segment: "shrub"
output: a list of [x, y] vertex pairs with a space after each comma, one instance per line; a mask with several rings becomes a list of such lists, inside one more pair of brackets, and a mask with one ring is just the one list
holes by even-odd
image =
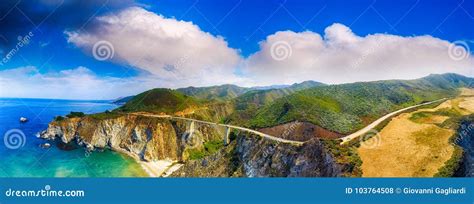
[[456, 171], [459, 169], [461, 161], [463, 157], [463, 149], [456, 145], [452, 156], [449, 160], [444, 163], [446, 164], [437, 171], [439, 172], [435, 174], [434, 177], [453, 177]]
[[223, 145], [224, 145], [222, 140], [214, 140], [204, 143], [204, 148], [202, 149], [191, 149], [187, 150], [189, 157], [190, 160], [194, 160], [201, 159], [205, 157], [213, 154], [223, 147]]
[[83, 117], [86, 115], [82, 112], [70, 112], [70, 113], [66, 115], [66, 117], [71, 118], [79, 117]]

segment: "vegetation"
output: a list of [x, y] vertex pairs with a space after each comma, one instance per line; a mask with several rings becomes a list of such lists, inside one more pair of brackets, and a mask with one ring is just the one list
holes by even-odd
[[254, 89], [249, 91], [233, 100], [234, 105], [235, 109], [235, 113], [227, 117], [226, 121], [231, 122], [237, 124], [242, 124], [243, 121], [248, 121], [252, 119], [260, 107], [267, 105], [282, 97], [287, 96], [298, 91], [306, 89], [320, 86], [324, 86], [325, 84], [313, 81], [306, 81], [301, 83], [296, 83], [290, 86], [281, 88], [261, 89]]
[[113, 101], [112, 103], [119, 105], [123, 105], [124, 104], [132, 99], [133, 99], [134, 96], [128, 96], [126, 97], [120, 98]]
[[454, 145], [454, 151], [451, 157], [448, 161], [445, 162], [445, 165], [438, 170], [438, 173], [435, 174], [435, 177], [452, 177], [455, 175], [456, 171], [458, 171], [462, 162], [464, 156], [464, 152], [462, 148], [463, 147], [460, 147], [457, 141], [463, 138], [459, 138], [462, 137], [466, 134], [467, 134], [463, 128], [462, 125], [463, 124], [467, 123], [468, 124], [472, 123], [474, 120], [474, 114], [469, 114], [471, 115], [468, 115], [458, 119], [457, 128], [457, 132], [450, 138], [450, 142]]
[[218, 86], [202, 87], [190, 87], [177, 89], [177, 91], [182, 93], [183, 94], [197, 98], [203, 100], [210, 100], [223, 101], [231, 99], [241, 95], [250, 89], [248, 88], [241, 87], [234, 85], [227, 84], [225, 85]]
[[87, 115], [90, 117], [94, 119], [100, 120], [111, 119], [119, 117], [123, 115], [123, 114], [119, 112], [115, 112], [105, 111], [106, 112], [93, 114]]
[[362, 176], [362, 171], [361, 169], [362, 161], [358, 154], [357, 153], [357, 148], [353, 146], [345, 145], [341, 146], [340, 144], [341, 140], [321, 139], [325, 147], [326, 147], [336, 160], [337, 163], [343, 166], [344, 170], [344, 172], [352, 172], [352, 174], [350, 175], [345, 175], [347, 176], [358, 177]]
[[194, 98], [183, 94], [177, 91], [169, 89], [157, 88], [139, 94], [118, 109], [117, 111], [128, 112], [140, 112], [138, 111], [161, 113], [172, 114], [176, 112], [185, 110], [186, 108], [193, 107], [200, 105], [200, 103]]
[[245, 124], [252, 127], [267, 127], [296, 120], [310, 122], [332, 131], [347, 134], [353, 132], [369, 123], [373, 118], [377, 118], [392, 111], [405, 107], [442, 98], [455, 96], [459, 92], [457, 88], [471, 83], [472, 79], [453, 74], [446, 74], [444, 75], [431, 75], [422, 79], [412, 80], [397, 80], [370, 82], [366, 82], [316, 87], [299, 91], [277, 100], [261, 108], [248, 118], [252, 118], [249, 122], [241, 121]]
[[62, 116], [56, 116], [54, 119], [54, 121], [63, 121], [65, 118]]
[[463, 151], [461, 147], [457, 146], [455, 146], [453, 153], [451, 157], [448, 161], [445, 162], [444, 166], [439, 169], [438, 171], [439, 172], [435, 174], [434, 177], [450, 177], [454, 176], [455, 172], [459, 169], [461, 161], [463, 157]]
[[224, 144], [222, 140], [212, 140], [205, 143], [204, 144], [204, 148], [200, 149], [196, 148], [192, 149], [188, 149], [187, 151], [189, 155], [189, 159], [191, 160], [195, 160], [200, 159], [213, 154], [217, 152], [218, 150], [224, 146]]
[[86, 115], [82, 112], [71, 112], [65, 116], [68, 118], [74, 118], [79, 117], [83, 117]]

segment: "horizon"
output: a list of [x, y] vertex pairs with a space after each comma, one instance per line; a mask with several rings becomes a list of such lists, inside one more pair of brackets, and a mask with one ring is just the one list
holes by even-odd
[[[201, 86], [197, 87], [191, 86], [177, 88], [157, 87], [151, 88], [142, 92], [139, 92], [135, 94], [125, 96], [121, 96], [114, 98], [105, 99], [101, 99], [87, 98], [88, 99], [80, 98], [45, 98], [11, 97], [4, 97], [0, 96], [0, 99], [10, 99], [43, 100], [59, 100], [72, 101], [105, 102], [113, 102], [117, 100], [131, 96], [135, 96], [146, 91], [154, 89], [166, 89], [175, 90], [189, 88], [193, 87], [194, 88], [199, 88], [216, 87], [228, 85], [232, 85], [237, 86], [241, 88], [262, 88], [276, 86], [286, 86], [282, 88], [284, 88], [288, 87], [295, 84], [299, 84], [310, 81], [313, 82], [322, 83], [317, 81], [311, 80], [307, 80], [299, 82], [295, 82], [291, 84], [276, 84], [264, 86], [252, 86], [248, 87], [240, 86], [233, 84], [225, 84], [205, 86]], [[474, 79], [474, 77], [466, 76], [461, 74], [453, 73], [449, 73], [435, 74], [431, 74], [421, 77], [409, 79], [386, 79], [382, 80], [364, 81], [360, 81], [345, 83], [333, 84], [329, 84], [321, 83], [326, 86], [341, 85], [348, 84], [361, 83], [365, 83], [389, 81], [405, 81], [416, 80], [428, 77], [432, 75], [443, 75], [454, 74], [469, 78]], [[282, 89], [280, 88], [267, 88], [262, 90], [278, 89]]]
[[[473, 17], [473, 2], [453, 1], [433, 5], [428, 1], [411, 1], [401, 5], [393, 5], [388, 1], [363, 1], [357, 2], [331, 1], [309, 1], [295, 2], [280, 0], [274, 0], [263, 3], [250, 1], [226, 1], [217, 7], [209, 2], [182, 2], [178, 4], [167, 0], [156, 3], [147, 0], [107, 1], [100, 0], [89, 4], [82, 4], [77, 0], [66, 3], [56, 1], [40, 2], [36, 7], [26, 3], [7, 1], [0, 11], [8, 14], [1, 20], [0, 43], [0, 97], [109, 100], [132, 95], [157, 87], [175, 89], [182, 87], [202, 87], [229, 84], [245, 87], [289, 85], [310, 80], [328, 84], [337, 84], [397, 79], [401, 80], [421, 78], [430, 74], [455, 73], [474, 78], [474, 56], [471, 48], [474, 44]], [[11, 7], [18, 9], [7, 13]], [[29, 13], [27, 18], [21, 13]]]

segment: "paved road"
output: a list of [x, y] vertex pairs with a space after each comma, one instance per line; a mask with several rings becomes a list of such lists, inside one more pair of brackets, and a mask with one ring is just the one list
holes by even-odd
[[391, 117], [399, 113], [404, 111], [422, 106], [431, 104], [442, 101], [447, 99], [448, 98], [445, 98], [441, 99], [416, 105], [401, 109], [388, 114], [378, 119], [362, 129], [356, 132], [341, 138], [343, 140], [340, 144], [344, 144], [352, 140], [353, 139], [365, 134], [369, 131], [373, 130], [374, 128], [382, 122]]
[[182, 120], [191, 121], [198, 123], [206, 124], [208, 125], [212, 125], [224, 127], [228, 127], [233, 129], [237, 129], [243, 131], [252, 133], [267, 139], [283, 143], [288, 143], [296, 145], [301, 145], [305, 142], [284, 139], [273, 136], [254, 130], [247, 128], [232, 125], [215, 123], [213, 122], [205, 121], [194, 119], [182, 117], [173, 116], [169, 115], [159, 115], [149, 114], [135, 113], [131, 113], [131, 115], [145, 116], [148, 117], [165, 118]]

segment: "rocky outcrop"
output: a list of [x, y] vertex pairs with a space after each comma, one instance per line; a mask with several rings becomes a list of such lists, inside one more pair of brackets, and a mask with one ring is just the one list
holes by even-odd
[[[58, 138], [64, 143], [69, 143], [73, 142], [83, 146], [92, 151], [97, 148], [110, 148], [118, 151], [122, 151], [141, 160], [148, 161], [161, 160], [166, 159], [178, 161], [186, 160], [186, 148], [199, 148], [205, 142], [222, 138], [222, 134], [208, 126], [204, 126], [196, 125], [193, 135], [197, 137], [190, 138], [188, 130], [189, 124], [185, 121], [173, 121], [165, 119], [129, 115], [110, 119], [96, 119], [89, 117], [67, 119], [63, 121], [57, 121], [50, 123], [48, 129], [42, 132], [40, 136], [46, 139], [53, 139]], [[200, 138], [198, 141], [192, 138]]]
[[463, 156], [458, 170], [456, 171], [454, 176], [461, 177], [474, 177], [474, 120], [474, 116], [463, 121], [462, 122], [458, 130], [457, 137], [454, 142], [463, 149]]
[[229, 146], [214, 155], [198, 160], [188, 162], [171, 176], [178, 177], [337, 177], [342, 176], [341, 166], [335, 163], [332, 155], [327, 152], [321, 142], [317, 139], [313, 139], [300, 146], [283, 143], [277, 143], [257, 136], [249, 135], [239, 135]]
[[185, 164], [170, 176], [175, 177], [335, 177], [343, 175], [341, 166], [335, 162], [333, 156], [329, 154], [318, 138], [313, 138], [301, 145], [285, 143], [279, 143], [250, 133], [236, 132], [232, 136], [231, 143], [212, 154], [201, 159], [190, 160], [187, 149], [203, 149], [206, 142], [211, 141], [222, 140], [224, 131], [210, 125], [195, 124], [195, 130], [190, 137], [189, 122], [182, 120], [172, 120], [164, 118], [155, 118], [133, 115], [104, 119], [97, 119], [90, 117], [74, 118], [55, 121], [49, 124], [49, 128], [41, 133], [41, 137], [47, 139], [58, 139], [67, 144], [75, 143], [85, 147], [91, 151], [97, 149], [110, 148], [114, 150], [124, 152], [140, 160], [147, 161], [162, 160], [166, 159], [180, 162]]

